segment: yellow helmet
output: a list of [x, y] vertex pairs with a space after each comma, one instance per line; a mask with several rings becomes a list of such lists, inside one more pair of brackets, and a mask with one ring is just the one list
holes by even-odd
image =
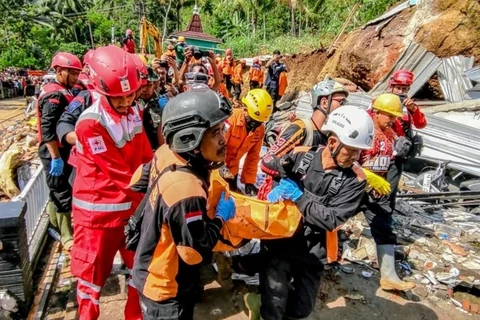
[[384, 112], [391, 115], [398, 117], [403, 117], [402, 108], [402, 104], [400, 99], [397, 95], [389, 93], [384, 93], [377, 97], [373, 104], [373, 109]]
[[268, 121], [271, 114], [273, 110], [273, 101], [270, 95], [266, 90], [260, 89], [253, 89], [248, 92], [246, 96], [242, 98], [242, 103], [246, 106], [249, 117], [256, 121], [260, 122], [264, 122]]
[[179, 42], [185, 42], [185, 38], [183, 36], [179, 36], [177, 40]]

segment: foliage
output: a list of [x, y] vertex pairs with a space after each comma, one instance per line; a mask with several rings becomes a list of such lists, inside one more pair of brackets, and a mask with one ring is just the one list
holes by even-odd
[[232, 48], [237, 56], [250, 56], [271, 53], [275, 48], [287, 53], [311, 50], [328, 44], [337, 34], [355, 3], [359, 1], [361, 4], [346, 32], [360, 26], [379, 15], [399, 0], [295, 0], [139, 0], [1, 0], [0, 5], [0, 36], [3, 40], [0, 44], [0, 68], [11, 66], [28, 66], [36, 68], [46, 68], [52, 55], [61, 49], [82, 56], [91, 46], [92, 39], [96, 46], [111, 43], [112, 27], [114, 31], [114, 42], [119, 45], [127, 27], [133, 30], [138, 40], [138, 31], [139, 20], [142, 14], [162, 31], [164, 26], [164, 18], [167, 14], [166, 27], [167, 35], [175, 31], [185, 29], [192, 15], [194, 4], [198, 4], [204, 31], [224, 40], [223, 48]]

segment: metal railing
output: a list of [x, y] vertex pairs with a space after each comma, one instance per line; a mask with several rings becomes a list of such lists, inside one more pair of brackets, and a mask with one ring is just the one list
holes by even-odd
[[49, 190], [46, 181], [45, 173], [41, 164], [40, 164], [27, 184], [21, 193], [21, 194], [14, 198], [13, 201], [25, 201], [27, 204], [27, 210], [25, 216], [26, 227], [27, 229], [28, 245], [30, 245], [34, 236], [42, 216], [44, 214], [49, 198]]

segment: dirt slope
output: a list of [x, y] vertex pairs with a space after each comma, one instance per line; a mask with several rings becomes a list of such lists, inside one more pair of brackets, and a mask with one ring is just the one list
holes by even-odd
[[289, 83], [289, 91], [294, 91], [309, 89], [312, 84], [322, 80], [327, 75], [349, 79], [368, 91], [389, 71], [410, 41], [414, 40], [440, 57], [444, 57], [463, 54], [475, 56], [476, 63], [480, 62], [480, 0], [423, 0], [417, 5], [403, 11], [383, 26], [379, 24], [357, 29], [344, 36], [334, 55], [328, 58], [324, 50], [318, 50], [311, 53], [303, 53], [293, 56], [286, 60], [291, 70], [288, 77]]

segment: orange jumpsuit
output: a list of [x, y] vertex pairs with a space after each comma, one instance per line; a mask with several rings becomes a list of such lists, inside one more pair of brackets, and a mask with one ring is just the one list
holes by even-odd
[[241, 181], [244, 184], [255, 184], [257, 172], [257, 166], [260, 159], [260, 153], [265, 133], [264, 125], [260, 126], [253, 131], [247, 132], [245, 116], [243, 109], [234, 109], [231, 117], [226, 122], [227, 131], [226, 135], [227, 145], [226, 158], [225, 163], [230, 172], [233, 176], [238, 175], [240, 159], [246, 154], [247, 154], [242, 172]]

